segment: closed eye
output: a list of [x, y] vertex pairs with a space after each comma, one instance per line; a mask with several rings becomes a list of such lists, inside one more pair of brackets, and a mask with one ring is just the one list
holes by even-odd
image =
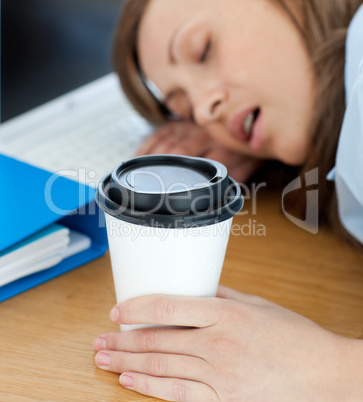
[[208, 57], [209, 52], [211, 47], [211, 43], [212, 45], [210, 38], [207, 43], [201, 56], [200, 57], [199, 62], [202, 63], [206, 61]]

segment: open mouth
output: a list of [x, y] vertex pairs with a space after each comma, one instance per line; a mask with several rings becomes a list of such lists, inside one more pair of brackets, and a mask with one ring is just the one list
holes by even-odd
[[246, 135], [248, 140], [251, 138], [253, 132], [253, 128], [256, 121], [257, 120], [260, 113], [260, 109], [258, 108], [257, 108], [249, 114], [244, 122], [243, 126], [243, 130]]
[[259, 136], [261, 116], [262, 116], [262, 111], [261, 107], [253, 107], [241, 110], [231, 117], [228, 123], [228, 129], [231, 134], [237, 139], [243, 142], [251, 144], [249, 145], [255, 144]]

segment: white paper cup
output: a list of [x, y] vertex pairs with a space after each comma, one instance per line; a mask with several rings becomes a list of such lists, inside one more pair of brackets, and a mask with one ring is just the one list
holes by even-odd
[[[156, 294], [203, 297], [215, 297], [225, 256], [233, 218], [243, 207], [243, 199], [238, 184], [228, 176], [227, 168], [217, 162], [205, 159], [167, 155], [156, 155], [132, 159], [115, 168], [113, 172], [102, 180], [96, 194], [96, 202], [105, 213], [108, 238], [116, 294], [118, 303], [135, 297]], [[128, 330], [152, 325], [152, 323], [145, 323], [141, 325], [122, 325], [121, 330]]]
[[[141, 226], [124, 222], [106, 214], [106, 221], [112, 268], [117, 300], [118, 303], [134, 297], [157, 294], [203, 297], [215, 297], [217, 291], [230, 233], [233, 218], [213, 225], [180, 229], [157, 228]], [[121, 330], [127, 330], [145, 327], [148, 323], [144, 325], [122, 325]]]

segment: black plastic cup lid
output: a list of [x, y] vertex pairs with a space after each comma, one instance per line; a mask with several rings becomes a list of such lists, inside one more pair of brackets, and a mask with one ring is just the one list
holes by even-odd
[[173, 155], [152, 155], [131, 159], [117, 166], [111, 174], [107, 176], [100, 182], [96, 195], [96, 202], [103, 211], [116, 218], [127, 222], [145, 226], [174, 228], [211, 225], [228, 219], [234, 216], [242, 209], [243, 201], [240, 188], [236, 182], [228, 176], [228, 172], [225, 166], [213, 160]]

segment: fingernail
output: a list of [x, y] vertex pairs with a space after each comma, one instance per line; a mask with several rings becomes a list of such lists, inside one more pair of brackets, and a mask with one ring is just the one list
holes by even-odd
[[109, 366], [109, 365], [111, 361], [111, 357], [109, 354], [105, 353], [98, 353], [96, 356], [96, 361], [98, 366], [105, 367]]
[[124, 387], [131, 388], [133, 386], [134, 380], [131, 376], [124, 374], [123, 373], [120, 377], [120, 382]]
[[119, 311], [116, 305], [111, 311], [110, 316], [110, 318], [113, 322], [118, 323], [119, 321]]
[[93, 345], [95, 350], [99, 350], [106, 349], [106, 339], [101, 337], [99, 337], [95, 339]]

